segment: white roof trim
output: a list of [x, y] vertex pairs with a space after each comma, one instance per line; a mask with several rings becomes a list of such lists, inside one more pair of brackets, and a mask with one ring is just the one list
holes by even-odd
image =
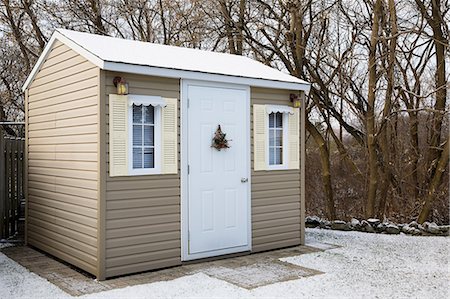
[[56, 40], [60, 41], [66, 45], [98, 67], [102, 69], [104, 68], [104, 61], [98, 57], [68, 38], [55, 30], [51, 37], [33, 68], [22, 87], [22, 93], [28, 88], [35, 77], [51, 51], [52, 47]]
[[155, 107], [159, 106], [163, 108], [167, 106], [166, 102], [162, 97], [158, 96], [154, 96], [136, 95], [128, 94], [128, 102], [129, 106], [132, 106], [133, 104], [138, 106], [142, 105], [147, 106], [151, 106]]
[[294, 112], [293, 108], [288, 106], [282, 105], [266, 105], [266, 112], [267, 114], [276, 113], [283, 113], [294, 114]]
[[294, 90], [302, 90], [308, 92], [310, 89], [310, 84], [295, 83], [293, 82], [277, 81], [262, 79], [243, 77], [239, 77], [226, 75], [207, 73], [195, 71], [191, 71], [154, 67], [142, 65], [137, 65], [105, 61], [103, 70], [131, 73], [154, 76], [182, 79], [218, 82], [253, 86], [257, 87], [276, 88]]

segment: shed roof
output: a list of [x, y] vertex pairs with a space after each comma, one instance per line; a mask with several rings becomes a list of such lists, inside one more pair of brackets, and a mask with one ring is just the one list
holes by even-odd
[[55, 40], [59, 40], [102, 69], [106, 70], [176, 78], [215, 81], [272, 88], [303, 90], [309, 90], [311, 84], [244, 56], [193, 49], [117, 38], [62, 29], [57, 29], [54, 33], [26, 81], [23, 87], [24, 91], [31, 82], [50, 51]]

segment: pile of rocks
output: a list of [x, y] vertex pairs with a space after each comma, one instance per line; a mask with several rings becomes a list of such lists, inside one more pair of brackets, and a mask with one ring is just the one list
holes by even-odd
[[315, 228], [331, 229], [335, 230], [350, 231], [352, 230], [357, 231], [372, 233], [398, 234], [402, 233], [410, 235], [422, 235], [445, 236], [449, 236], [450, 230], [450, 225], [439, 226], [435, 223], [424, 222], [422, 225], [414, 221], [408, 224], [396, 224], [387, 222], [383, 222], [378, 219], [373, 218], [365, 220], [359, 220], [354, 218], [349, 222], [347, 222], [340, 220], [329, 221], [315, 216], [307, 216], [305, 220], [306, 227]]

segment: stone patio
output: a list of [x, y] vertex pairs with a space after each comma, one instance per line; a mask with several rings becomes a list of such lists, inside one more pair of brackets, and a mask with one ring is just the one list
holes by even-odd
[[78, 269], [28, 246], [9, 247], [2, 249], [2, 253], [34, 273], [49, 281], [70, 295], [77, 296], [130, 286], [170, 280], [198, 273], [203, 273], [243, 288], [250, 289], [270, 284], [321, 274], [319, 271], [298, 266], [278, 260], [281, 258], [326, 250], [337, 247], [333, 245], [320, 243], [307, 246], [301, 246], [230, 258], [186, 264], [176, 267], [113, 278], [105, 281], [98, 281], [90, 275]]

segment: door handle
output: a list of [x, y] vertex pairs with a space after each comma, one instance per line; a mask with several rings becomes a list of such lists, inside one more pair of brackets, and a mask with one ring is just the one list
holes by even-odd
[[241, 183], [245, 183], [248, 182], [248, 178], [241, 178]]

